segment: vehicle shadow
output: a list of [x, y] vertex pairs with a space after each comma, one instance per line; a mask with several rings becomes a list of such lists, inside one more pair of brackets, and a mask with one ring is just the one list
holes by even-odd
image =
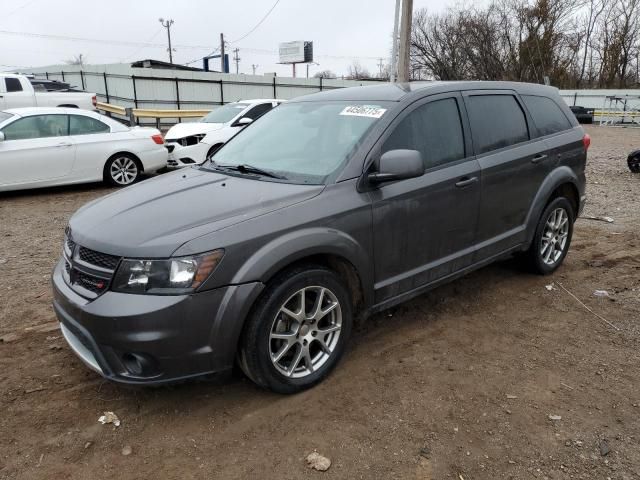
[[[371, 342], [378, 344], [392, 344], [397, 341], [397, 330], [409, 332], [427, 329], [438, 323], [446, 321], [442, 328], [458, 329], [456, 314], [473, 310], [493, 288], [505, 287], [521, 281], [524, 286], [540, 277], [524, 273], [520, 260], [511, 258], [497, 262], [450, 283], [440, 286], [407, 302], [376, 314], [364, 320], [358, 320], [353, 331], [345, 357], [327, 381], [331, 382], [333, 376], [348, 377], [352, 374], [347, 371], [370, 353]], [[148, 409], [159, 412], [174, 409], [181, 411], [216, 406], [222, 409], [231, 407], [240, 408], [268, 404], [290, 397], [273, 393], [255, 385], [236, 367], [231, 375], [190, 381], [158, 387], [136, 387], [124, 386], [101, 380], [98, 388], [99, 398], [108, 398], [121, 402], [124, 408]], [[317, 388], [336, 388], [320, 386], [294, 396], [305, 396]]]

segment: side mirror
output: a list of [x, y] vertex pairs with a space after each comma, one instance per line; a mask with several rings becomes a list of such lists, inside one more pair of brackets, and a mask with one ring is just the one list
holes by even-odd
[[416, 150], [398, 149], [385, 152], [380, 158], [378, 172], [370, 173], [367, 177], [370, 183], [375, 184], [404, 179], [415, 178], [424, 175], [424, 163], [420, 152]]
[[0, 142], [6, 141], [5, 140], [5, 134], [2, 132], [0, 132]]
[[235, 122], [233, 126], [239, 126], [243, 127], [253, 122], [253, 119], [252, 119], [248, 117], [244, 117]]

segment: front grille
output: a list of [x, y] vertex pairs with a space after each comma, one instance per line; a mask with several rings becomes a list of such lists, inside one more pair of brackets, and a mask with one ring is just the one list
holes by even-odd
[[175, 147], [175, 145], [167, 144], [165, 144], [165, 146], [169, 153], [173, 152], [173, 151]]
[[75, 283], [78, 284], [85, 289], [94, 293], [99, 294], [103, 292], [107, 289], [108, 285], [108, 281], [101, 278], [86, 274], [80, 271], [76, 271], [75, 276]]
[[103, 253], [78, 245], [68, 236], [65, 242], [64, 262], [65, 280], [76, 292], [85, 297], [90, 298], [94, 298], [105, 292], [109, 287], [110, 282], [120, 260], [120, 257]]
[[80, 247], [78, 254], [79, 259], [86, 263], [110, 270], [115, 270], [120, 258], [116, 256], [106, 254], [89, 249], [84, 247]]

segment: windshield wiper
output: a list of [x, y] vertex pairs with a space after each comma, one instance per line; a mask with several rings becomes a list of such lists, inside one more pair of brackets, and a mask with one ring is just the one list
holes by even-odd
[[225, 165], [215, 164], [215, 167], [225, 170], [231, 170], [238, 171], [242, 173], [251, 173], [269, 177], [273, 178], [286, 180], [287, 178], [285, 176], [279, 175], [269, 171], [261, 169], [257, 167], [248, 164], [232, 165]]

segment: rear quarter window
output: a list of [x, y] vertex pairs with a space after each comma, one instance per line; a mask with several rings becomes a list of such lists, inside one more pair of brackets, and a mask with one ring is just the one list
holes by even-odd
[[564, 131], [572, 128], [572, 125], [560, 108], [553, 100], [547, 97], [528, 95], [522, 95], [522, 98], [538, 130], [540, 136], [548, 135]]
[[489, 152], [527, 141], [529, 137], [528, 128], [525, 114], [514, 96], [508, 95], [486, 94], [488, 95], [472, 95], [465, 99], [472, 128], [473, 139], [477, 154]]

